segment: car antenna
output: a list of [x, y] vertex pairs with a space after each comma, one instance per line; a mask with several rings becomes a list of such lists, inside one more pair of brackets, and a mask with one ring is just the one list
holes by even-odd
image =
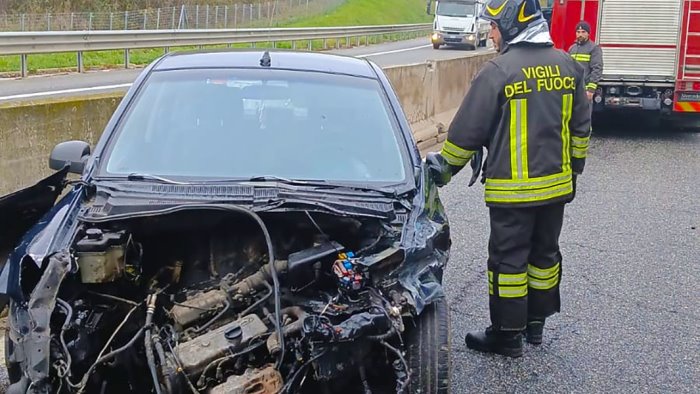
[[270, 56], [269, 51], [265, 51], [261, 59], [260, 60], [260, 65], [264, 67], [270, 67], [271, 63], [271, 59]]

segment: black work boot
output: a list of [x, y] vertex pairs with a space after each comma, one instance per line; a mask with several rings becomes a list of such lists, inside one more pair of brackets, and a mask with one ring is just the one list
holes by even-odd
[[465, 341], [468, 348], [483, 352], [494, 353], [515, 358], [523, 356], [522, 332], [516, 331], [501, 331], [490, 326], [484, 331], [479, 331], [471, 332], [466, 335]]
[[528, 322], [525, 330], [524, 331], [526, 341], [531, 344], [536, 345], [540, 345], [542, 342], [543, 334], [544, 320], [534, 320]]

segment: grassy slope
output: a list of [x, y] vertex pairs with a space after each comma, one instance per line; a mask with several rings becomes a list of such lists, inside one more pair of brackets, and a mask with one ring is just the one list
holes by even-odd
[[344, 4], [330, 12], [293, 23], [290, 25], [297, 27], [322, 26], [376, 25], [381, 24], [413, 23], [430, 22], [432, 18], [425, 13], [425, 0], [349, 0]]
[[[285, 24], [284, 27], [337, 26], [368, 25], [429, 22], [430, 18], [425, 12], [425, 0], [348, 0], [343, 5], [324, 14], [306, 18]], [[28, 57], [28, 64], [29, 72], [33, 73], [37, 70], [72, 68], [76, 68], [76, 53], [61, 53], [59, 54], [33, 55]], [[113, 67], [123, 64], [123, 51], [84, 52], [84, 64], [86, 68]], [[147, 64], [163, 54], [163, 49], [158, 49], [131, 50], [130, 57], [131, 64], [140, 65]], [[17, 73], [20, 68], [19, 56], [2, 56], [0, 60], [0, 72], [10, 72]], [[322, 48], [322, 42], [315, 42], [314, 48]], [[283, 43], [277, 47], [291, 47], [290, 43]], [[304, 47], [308, 44], [299, 42], [299, 47]], [[190, 48], [170, 48], [173, 50]]]

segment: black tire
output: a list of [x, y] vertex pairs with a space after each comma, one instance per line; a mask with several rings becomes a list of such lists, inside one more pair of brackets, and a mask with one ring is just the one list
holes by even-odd
[[433, 44], [433, 48], [435, 49], [439, 49], [440, 48], [440, 44]]
[[10, 361], [10, 356], [13, 350], [13, 342], [9, 338], [9, 329], [6, 329], [4, 334], [5, 348], [5, 353], [4, 355], [6, 368], [7, 368], [8, 377], [10, 384], [16, 383], [21, 379], [22, 375], [21, 366], [17, 363]]
[[450, 345], [451, 341], [449, 312], [447, 302], [444, 298], [426, 307], [416, 321], [416, 326], [412, 326], [411, 322], [407, 323], [408, 329], [406, 340], [407, 356], [406, 360], [410, 369], [411, 377], [407, 393], [436, 394], [446, 394], [451, 392], [451, 374]]

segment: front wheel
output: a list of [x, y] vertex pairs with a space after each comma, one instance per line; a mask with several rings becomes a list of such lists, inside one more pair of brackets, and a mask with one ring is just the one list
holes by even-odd
[[408, 322], [409, 327], [406, 338], [407, 360], [411, 375], [407, 393], [435, 394], [446, 394], [451, 392], [450, 378], [451, 374], [450, 347], [450, 323], [448, 306], [446, 299], [440, 299], [425, 308], [417, 318], [415, 327]]
[[5, 363], [7, 370], [9, 383], [12, 384], [19, 382], [22, 376], [22, 372], [20, 364], [14, 361], [13, 360], [12, 355], [14, 351], [14, 346], [13, 342], [9, 339], [9, 328], [5, 330], [4, 337], [4, 355]]

